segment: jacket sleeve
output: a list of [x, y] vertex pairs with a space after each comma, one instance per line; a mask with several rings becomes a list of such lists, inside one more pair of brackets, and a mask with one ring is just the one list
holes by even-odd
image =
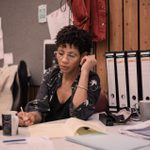
[[94, 74], [90, 75], [88, 85], [88, 96], [87, 100], [75, 109], [73, 111], [73, 105], [71, 102], [70, 109], [70, 115], [81, 119], [86, 120], [94, 113], [95, 109], [95, 105], [99, 97], [101, 89], [100, 86], [100, 80], [97, 74], [93, 73]]
[[44, 112], [51, 111], [49, 110], [49, 106], [48, 99], [49, 101], [48, 88], [48, 84], [49, 76], [50, 72], [48, 70], [44, 75], [42, 81], [37, 95], [35, 100], [29, 101], [25, 109], [25, 110], [29, 112], [29, 111], [33, 111]]

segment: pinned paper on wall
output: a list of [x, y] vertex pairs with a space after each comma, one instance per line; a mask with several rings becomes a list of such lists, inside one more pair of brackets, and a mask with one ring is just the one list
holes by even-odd
[[38, 8], [38, 22], [41, 23], [45, 23], [47, 20], [46, 15], [47, 17], [47, 5], [45, 4], [41, 5], [39, 5]]
[[70, 24], [70, 14], [71, 12], [69, 7], [67, 3], [65, 3], [62, 7], [49, 14], [47, 17], [48, 27], [49, 29], [50, 37], [52, 40], [55, 39], [58, 32], [61, 28], [65, 26]]
[[4, 53], [4, 66], [5, 66], [13, 64], [13, 53]]
[[0, 59], [3, 59], [4, 57], [4, 50], [3, 41], [3, 37], [2, 24], [2, 20], [0, 16]]

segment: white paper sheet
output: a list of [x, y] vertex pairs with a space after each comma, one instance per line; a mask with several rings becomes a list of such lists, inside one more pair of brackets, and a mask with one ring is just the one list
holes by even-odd
[[13, 53], [4, 53], [4, 63], [5, 67], [6, 65], [10, 65], [13, 64]]
[[4, 50], [3, 41], [3, 37], [2, 24], [2, 20], [0, 16], [0, 59], [3, 59], [4, 55]]
[[[61, 28], [67, 25], [69, 25], [69, 18], [70, 20], [69, 15], [70, 12], [68, 4], [65, 3], [61, 8], [60, 10], [60, 8], [53, 12], [47, 16], [48, 25], [50, 36], [51, 39], [55, 39], [56, 35]], [[64, 10], [66, 11], [61, 11]]]
[[120, 133], [136, 137], [140, 138], [149, 139], [150, 141], [150, 120], [146, 120], [148, 121], [145, 121], [135, 125], [131, 125], [124, 128], [121, 128], [119, 131]]
[[3, 150], [31, 150], [29, 149], [36, 150], [54, 150], [53, 142], [48, 138], [46, 137], [29, 137], [24, 141], [15, 142], [11, 142], [3, 143], [4, 142], [0, 141], [0, 149]]

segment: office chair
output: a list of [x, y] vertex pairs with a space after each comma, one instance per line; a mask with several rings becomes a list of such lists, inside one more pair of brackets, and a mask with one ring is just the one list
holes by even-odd
[[14, 82], [12, 87], [13, 99], [13, 103], [12, 110], [19, 111], [20, 111], [20, 107], [23, 107], [24, 108], [28, 100], [28, 91], [30, 83], [30, 78], [28, 76], [28, 72], [26, 62], [23, 60], [21, 60], [18, 66], [18, 68], [17, 72], [15, 76]]
[[101, 91], [100, 95], [99, 96], [98, 100], [95, 106], [95, 113], [106, 111], [108, 110], [108, 99], [105, 93]]

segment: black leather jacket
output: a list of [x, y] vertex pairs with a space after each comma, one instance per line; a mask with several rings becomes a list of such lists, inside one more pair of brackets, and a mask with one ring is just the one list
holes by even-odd
[[[62, 80], [62, 73], [61, 73], [59, 68], [57, 67], [52, 67], [54, 68], [49, 68], [44, 75], [42, 81], [41, 85], [36, 98], [35, 100], [29, 102], [26, 107], [26, 111], [36, 111], [41, 112], [43, 119], [43, 121], [48, 121], [44, 119], [47, 118], [48, 113], [50, 110], [50, 103], [52, 99], [53, 101], [54, 94], [58, 88], [59, 87], [60, 87]], [[73, 116], [81, 119], [86, 120], [94, 113], [95, 107], [95, 103], [97, 102], [100, 92], [101, 88], [100, 87], [100, 80], [97, 74], [93, 72], [90, 72], [88, 86], [88, 97], [86, 101], [87, 102], [82, 103], [78, 108], [74, 109], [73, 108], [72, 100], [77, 87], [80, 75], [77, 78], [73, 83], [72, 86], [72, 91], [71, 100], [69, 106], [69, 113], [70, 117], [74, 117]]]

